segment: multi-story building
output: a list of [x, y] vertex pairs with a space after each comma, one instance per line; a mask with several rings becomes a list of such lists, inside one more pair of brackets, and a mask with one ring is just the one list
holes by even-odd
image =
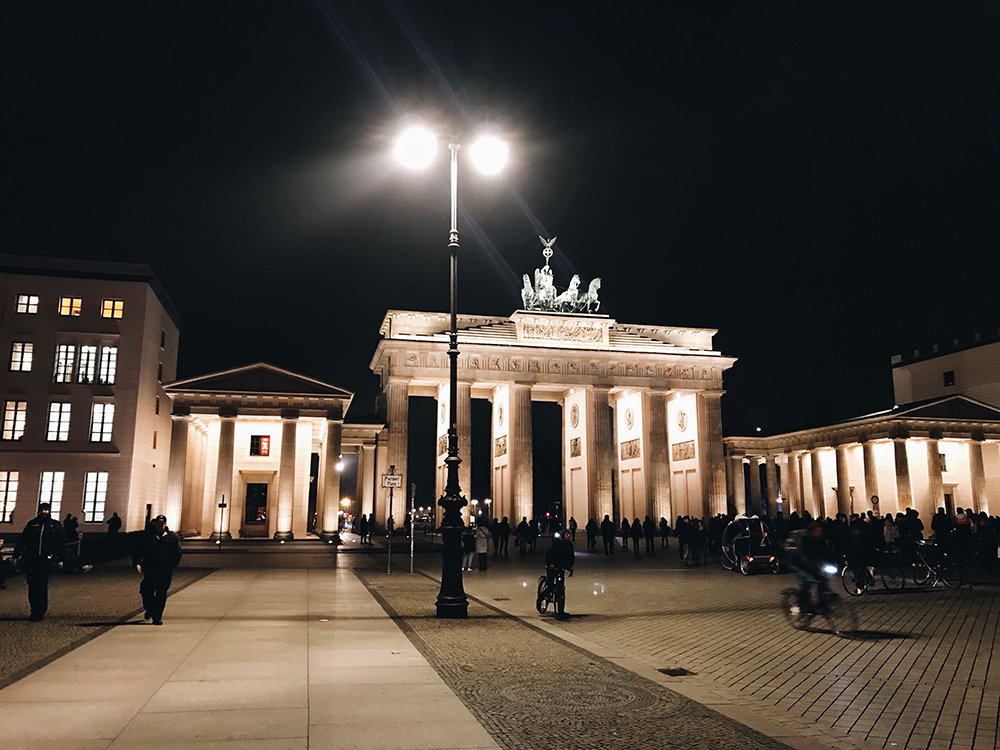
[[942, 349], [935, 345], [930, 352], [914, 351], [912, 357], [892, 356], [893, 387], [896, 404], [904, 404], [957, 394], [962, 394], [1000, 408], [1000, 331], [995, 335], [984, 338], [977, 334], [971, 342], [961, 342], [956, 339], [950, 348]]
[[39, 501], [51, 502], [54, 517], [78, 516], [83, 531], [105, 531], [104, 520], [117, 511], [127, 530], [141, 529], [151, 513], [159, 513], [166, 494], [172, 407], [161, 384], [175, 379], [180, 322], [178, 314], [148, 265], [0, 256], [0, 355], [7, 360], [0, 367], [0, 527], [18, 531], [36, 514]]

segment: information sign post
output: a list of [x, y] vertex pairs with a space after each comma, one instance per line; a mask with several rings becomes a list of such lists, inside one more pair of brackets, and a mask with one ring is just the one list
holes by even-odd
[[391, 576], [391, 565], [392, 537], [394, 529], [393, 510], [393, 490], [396, 488], [402, 488], [402, 475], [395, 474], [395, 465], [390, 465], [388, 474], [382, 474], [382, 487], [390, 489], [387, 522], [387, 574]]

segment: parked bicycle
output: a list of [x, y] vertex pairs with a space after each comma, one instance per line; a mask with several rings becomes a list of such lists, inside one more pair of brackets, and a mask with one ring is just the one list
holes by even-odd
[[905, 586], [905, 575], [902, 567], [896, 563], [888, 562], [883, 562], [873, 568], [862, 564], [852, 563], [845, 566], [841, 576], [844, 588], [851, 596], [859, 596], [876, 585], [878, 579], [886, 589], [899, 590]]
[[920, 540], [915, 547], [917, 558], [912, 564], [912, 577], [915, 584], [921, 586], [929, 583], [933, 587], [940, 581], [950, 588], [957, 589], [962, 585], [962, 577], [961, 572], [957, 565], [948, 559], [947, 553], [943, 552], [934, 543], [924, 540]]
[[[551, 604], [557, 618], [563, 618], [565, 610], [565, 571], [561, 568], [551, 568], [551, 578], [548, 573], [541, 576], [538, 581], [536, 604], [536, 610], [543, 615]], [[572, 577], [572, 568], [568, 572]]]

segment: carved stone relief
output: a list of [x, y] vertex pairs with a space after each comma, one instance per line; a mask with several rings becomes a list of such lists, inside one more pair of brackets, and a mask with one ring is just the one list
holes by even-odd
[[620, 447], [621, 457], [621, 461], [632, 459], [636, 459], [640, 457], [640, 439], [634, 439], [628, 441], [622, 442]]
[[581, 438], [577, 437], [571, 439], [570, 444], [570, 457], [577, 457], [581, 456]]
[[447, 436], [443, 435], [438, 437], [437, 455], [444, 455], [447, 451]]
[[685, 441], [687, 442], [677, 443], [672, 446], [672, 461], [678, 461], [687, 460], [695, 458], [695, 441]]
[[507, 436], [502, 436], [495, 439], [495, 457], [503, 456], [507, 454]]

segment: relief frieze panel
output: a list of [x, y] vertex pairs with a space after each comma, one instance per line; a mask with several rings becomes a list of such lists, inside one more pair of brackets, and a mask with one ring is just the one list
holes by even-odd
[[631, 440], [622, 442], [620, 446], [621, 461], [640, 458], [641, 453], [640, 444], [640, 440], [637, 438]]
[[570, 458], [582, 456], [581, 441], [581, 437], [576, 437], [571, 439], [570, 444]]
[[672, 460], [675, 461], [689, 460], [695, 458], [695, 441], [687, 441], [685, 442], [677, 443], [672, 446]]
[[503, 456], [507, 454], [507, 436], [502, 436], [495, 439], [495, 447], [494, 456], [499, 457]]

